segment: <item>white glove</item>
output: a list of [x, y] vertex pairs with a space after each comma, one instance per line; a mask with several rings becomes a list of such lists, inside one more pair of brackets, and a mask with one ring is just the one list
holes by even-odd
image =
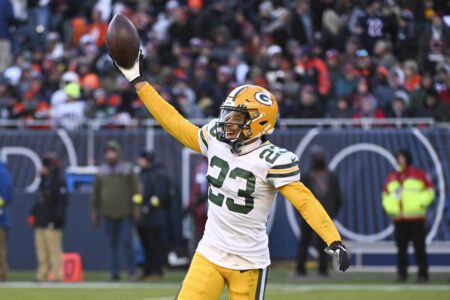
[[133, 66], [129, 69], [124, 68], [120, 66], [114, 61], [113, 63], [116, 68], [121, 72], [128, 81], [134, 84], [145, 81], [144, 77], [142, 76], [143, 72], [143, 55], [141, 51]]

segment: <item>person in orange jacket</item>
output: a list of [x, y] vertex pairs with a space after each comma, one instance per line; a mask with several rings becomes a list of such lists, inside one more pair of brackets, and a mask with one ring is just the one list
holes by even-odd
[[427, 209], [434, 199], [435, 193], [432, 182], [424, 170], [412, 165], [412, 158], [410, 152], [404, 149], [397, 152], [396, 155], [399, 170], [389, 174], [382, 195], [382, 205], [387, 214], [393, 217], [395, 229], [395, 238], [397, 249], [397, 263], [398, 281], [402, 282], [407, 279], [407, 270], [408, 262], [407, 249], [409, 241], [412, 241], [415, 251], [415, 256], [418, 267], [418, 282], [428, 282], [428, 263], [426, 253], [425, 241], [426, 233], [425, 225]]

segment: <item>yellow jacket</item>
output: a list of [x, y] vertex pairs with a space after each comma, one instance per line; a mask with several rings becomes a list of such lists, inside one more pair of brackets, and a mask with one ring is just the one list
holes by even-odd
[[386, 213], [394, 217], [394, 221], [405, 220], [410, 220], [425, 219], [427, 208], [433, 202], [435, 195], [433, 184], [424, 171], [411, 165], [401, 172], [394, 172], [389, 175], [383, 190], [382, 197], [382, 204]]

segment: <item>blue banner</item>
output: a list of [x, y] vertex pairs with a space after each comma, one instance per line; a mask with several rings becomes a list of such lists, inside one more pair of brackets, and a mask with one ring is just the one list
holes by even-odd
[[[426, 170], [431, 177], [436, 189], [436, 198], [428, 212], [428, 225], [427, 242], [438, 241], [450, 241], [449, 227], [450, 175], [450, 128], [418, 129], [414, 128], [396, 129], [363, 129], [359, 128], [325, 129], [288, 129], [278, 128], [271, 138], [272, 142], [297, 154], [300, 159], [300, 167], [303, 172], [309, 168], [311, 146], [320, 145], [324, 148], [329, 168], [337, 172], [344, 202], [335, 222], [345, 240], [368, 243], [391, 240], [393, 229], [390, 218], [384, 213], [381, 204], [381, 192], [388, 173], [394, 170], [395, 162], [393, 153], [401, 148], [407, 148], [411, 151], [415, 165]], [[172, 244], [182, 244], [181, 206], [187, 202], [197, 161], [200, 156], [186, 149], [161, 129], [138, 129], [129, 130], [79, 130], [75, 131], [55, 130], [0, 130], [0, 158], [6, 161], [12, 173], [14, 182], [13, 227], [10, 236], [12, 266], [28, 267], [33, 266], [34, 251], [32, 247], [31, 229], [25, 225], [25, 218], [40, 180], [38, 174], [40, 156], [47, 152], [54, 152], [60, 157], [63, 166], [83, 166], [102, 163], [105, 144], [109, 139], [115, 139], [122, 145], [124, 159], [135, 162], [140, 152], [147, 148], [154, 149], [157, 160], [165, 165], [177, 192], [173, 207], [170, 234]], [[82, 251], [90, 267], [103, 267], [95, 258], [103, 254], [105, 244], [99, 233], [85, 233], [94, 229], [89, 225], [81, 225], [74, 220], [88, 221], [88, 204], [89, 196], [88, 189], [79, 191], [72, 196], [68, 212], [71, 220], [66, 231], [65, 244]], [[268, 224], [272, 257], [278, 258], [291, 258], [295, 255], [299, 233], [298, 222], [299, 216], [292, 206], [280, 197], [275, 203]], [[93, 252], [86, 250], [97, 240], [100, 248]], [[75, 234], [78, 229], [84, 232], [82, 236]]]

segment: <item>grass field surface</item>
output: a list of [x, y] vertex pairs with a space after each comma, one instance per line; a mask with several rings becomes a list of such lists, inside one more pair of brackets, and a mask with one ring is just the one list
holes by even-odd
[[[318, 277], [313, 271], [309, 277], [293, 278], [291, 270], [283, 268], [273, 268], [271, 273], [266, 291], [266, 300], [276, 300], [299, 299], [303, 300], [316, 299], [369, 300], [375, 299], [390, 300], [428, 299], [437, 300], [450, 300], [450, 293], [449, 274], [441, 273], [431, 274], [430, 284], [415, 284], [413, 275], [406, 284], [395, 284], [395, 275], [391, 273], [366, 273], [354, 272], [342, 273], [332, 272], [328, 278]], [[181, 281], [184, 275], [184, 271], [170, 271], [162, 282], [142, 283], [129, 283], [125, 282], [115, 283], [105, 282], [106, 272], [89, 272], [85, 274], [85, 282], [79, 283], [35, 283], [29, 280], [33, 277], [33, 272], [15, 272], [10, 275], [10, 281], [0, 284], [0, 300], [7, 300], [91, 300], [122, 300], [126, 299], [133, 300], [165, 300], [174, 299]], [[225, 289], [220, 299], [229, 299]]]

